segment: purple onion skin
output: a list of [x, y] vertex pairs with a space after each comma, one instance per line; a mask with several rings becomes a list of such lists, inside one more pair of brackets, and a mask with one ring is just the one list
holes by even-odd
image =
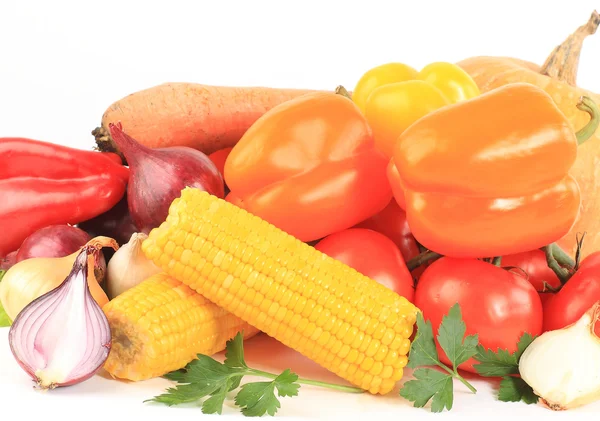
[[19, 250], [11, 252], [4, 257], [0, 259], [0, 270], [4, 270], [5, 271], [9, 269], [15, 264], [18, 262], [16, 260], [18, 251]]
[[88, 233], [91, 237], [104, 236], [115, 239], [121, 246], [127, 243], [133, 234], [137, 232], [137, 228], [133, 222], [128, 206], [127, 195], [125, 195], [115, 206], [106, 212], [92, 219], [78, 224], [79, 227]]
[[[26, 238], [16, 253], [14, 264], [26, 259], [35, 258], [56, 258], [68, 256], [75, 252], [85, 245], [92, 237], [87, 233], [79, 228], [67, 225], [52, 225], [38, 230]], [[102, 253], [98, 253], [94, 271], [97, 282], [102, 283], [104, 279], [106, 271], [106, 259]]]
[[181, 196], [181, 191], [187, 187], [198, 188], [220, 198], [224, 198], [224, 181], [219, 171], [213, 162], [203, 152], [187, 147], [172, 147], [153, 149], [145, 147], [123, 132], [120, 127], [110, 124], [111, 136], [127, 160], [130, 170], [130, 176], [127, 195], [130, 213], [138, 231], [147, 234], [165, 221], [171, 202]]
[[91, 238], [86, 232], [76, 227], [65, 225], [53, 225], [38, 230], [26, 238], [19, 249], [16, 258], [16, 263], [27, 259], [40, 257], [47, 258], [62, 257], [67, 256], [77, 251], [88, 242]]

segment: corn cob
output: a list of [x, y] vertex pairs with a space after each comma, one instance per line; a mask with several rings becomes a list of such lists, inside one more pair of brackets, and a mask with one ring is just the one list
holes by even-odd
[[187, 188], [172, 203], [166, 221], [150, 232], [149, 237], [142, 245], [143, 252], [161, 268], [213, 302], [355, 385], [374, 394], [384, 394], [390, 391], [403, 374], [418, 309], [406, 299], [380, 284], [295, 238], [247, 211], [198, 189]]
[[103, 307], [111, 328], [112, 336], [112, 349], [103, 368], [113, 377], [137, 381], [160, 376], [183, 367], [195, 358], [198, 353], [211, 355], [224, 349], [228, 339], [232, 338], [241, 330], [246, 338], [256, 334], [258, 330], [217, 306], [185, 285], [164, 273], [158, 273], [118, 296]]

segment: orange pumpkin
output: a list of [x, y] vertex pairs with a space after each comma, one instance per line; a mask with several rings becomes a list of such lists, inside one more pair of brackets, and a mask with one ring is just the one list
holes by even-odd
[[[542, 67], [530, 62], [506, 57], [473, 57], [456, 63], [470, 74], [478, 85], [482, 93], [510, 83], [521, 82], [531, 83], [545, 90], [554, 100], [563, 113], [569, 118], [574, 130], [579, 130], [591, 120], [589, 114], [577, 108], [578, 100], [585, 95], [592, 99], [596, 104], [600, 105], [600, 95], [576, 86], [576, 79], [579, 57], [584, 39], [589, 35], [594, 34], [600, 22], [600, 16], [595, 10], [587, 24], [580, 27], [552, 52]], [[582, 251], [582, 259], [596, 250], [600, 250], [600, 130], [596, 130], [595, 134], [579, 146], [577, 159], [570, 172], [579, 183], [582, 201], [579, 216], [570, 232], [557, 243], [573, 257], [577, 247], [576, 234], [585, 232], [585, 244]]]

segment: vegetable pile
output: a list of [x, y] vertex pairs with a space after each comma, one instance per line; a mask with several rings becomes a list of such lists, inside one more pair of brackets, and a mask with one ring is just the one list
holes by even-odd
[[[296, 397], [303, 387], [329, 388], [344, 393], [390, 394], [401, 381], [399, 398], [436, 412], [452, 409], [455, 379], [476, 395], [470, 377], [499, 378], [498, 400], [542, 405], [552, 410], [570, 410], [600, 399], [600, 200], [599, 185], [600, 123], [599, 96], [574, 86], [582, 39], [595, 32], [600, 20], [597, 12], [554, 51], [542, 68], [512, 58], [475, 57], [458, 63], [434, 62], [418, 70], [404, 63], [386, 63], [366, 71], [349, 93], [342, 85], [331, 91], [215, 87], [184, 83], [159, 85], [130, 95], [111, 105], [94, 131], [96, 150], [80, 150], [24, 138], [0, 138], [0, 153], [7, 158], [0, 172], [0, 188], [9, 199], [0, 206], [0, 327], [9, 326], [9, 344], [15, 359], [40, 390], [79, 384], [103, 370], [115, 380], [141, 381], [162, 376], [174, 385], [146, 401], [170, 406], [196, 402], [204, 413], [222, 413], [227, 399], [246, 416], [275, 415], [286, 397]], [[244, 358], [244, 342], [261, 333], [270, 336], [339, 376], [339, 384], [301, 378], [290, 367], [277, 374], [259, 370]], [[225, 350], [223, 363], [212, 357]]]

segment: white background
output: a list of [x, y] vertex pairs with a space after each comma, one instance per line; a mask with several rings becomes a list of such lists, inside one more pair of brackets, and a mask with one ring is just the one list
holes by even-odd
[[[341, 83], [350, 89], [368, 68], [390, 61], [400, 61], [419, 68], [432, 61], [456, 61], [475, 55], [506, 55], [542, 63], [549, 52], [579, 25], [585, 23], [594, 8], [600, 8], [599, 1], [373, 1], [354, 2], [314, 1], [186, 1], [142, 2], [124, 1], [74, 2], [1, 0], [0, 5], [0, 136], [25, 136], [83, 148], [93, 147], [92, 132], [108, 105], [129, 93], [165, 82], [184, 81], [218, 85], [247, 85], [331, 89]], [[126, 419], [136, 415], [144, 419], [193, 419], [204, 418], [198, 409], [180, 410], [141, 405], [141, 401], [161, 391], [165, 385], [160, 379], [143, 385], [126, 385], [99, 378], [68, 390], [37, 395], [9, 355], [5, 330], [0, 330], [0, 419], [12, 408], [29, 417], [56, 419]], [[426, 410], [414, 410], [396, 397], [376, 398], [365, 396], [358, 397], [304, 389], [301, 397], [282, 401], [282, 416], [346, 416], [362, 411], [393, 419], [428, 417]], [[470, 417], [500, 419], [538, 415], [551, 418], [584, 417], [600, 411], [600, 405], [586, 407], [583, 411], [555, 414], [540, 407], [498, 403], [493, 398], [493, 383], [477, 383], [481, 391], [477, 396], [467, 395], [458, 385], [454, 410], [438, 416], [439, 420]], [[600, 93], [600, 33], [585, 42], [578, 79], [579, 85]]]

